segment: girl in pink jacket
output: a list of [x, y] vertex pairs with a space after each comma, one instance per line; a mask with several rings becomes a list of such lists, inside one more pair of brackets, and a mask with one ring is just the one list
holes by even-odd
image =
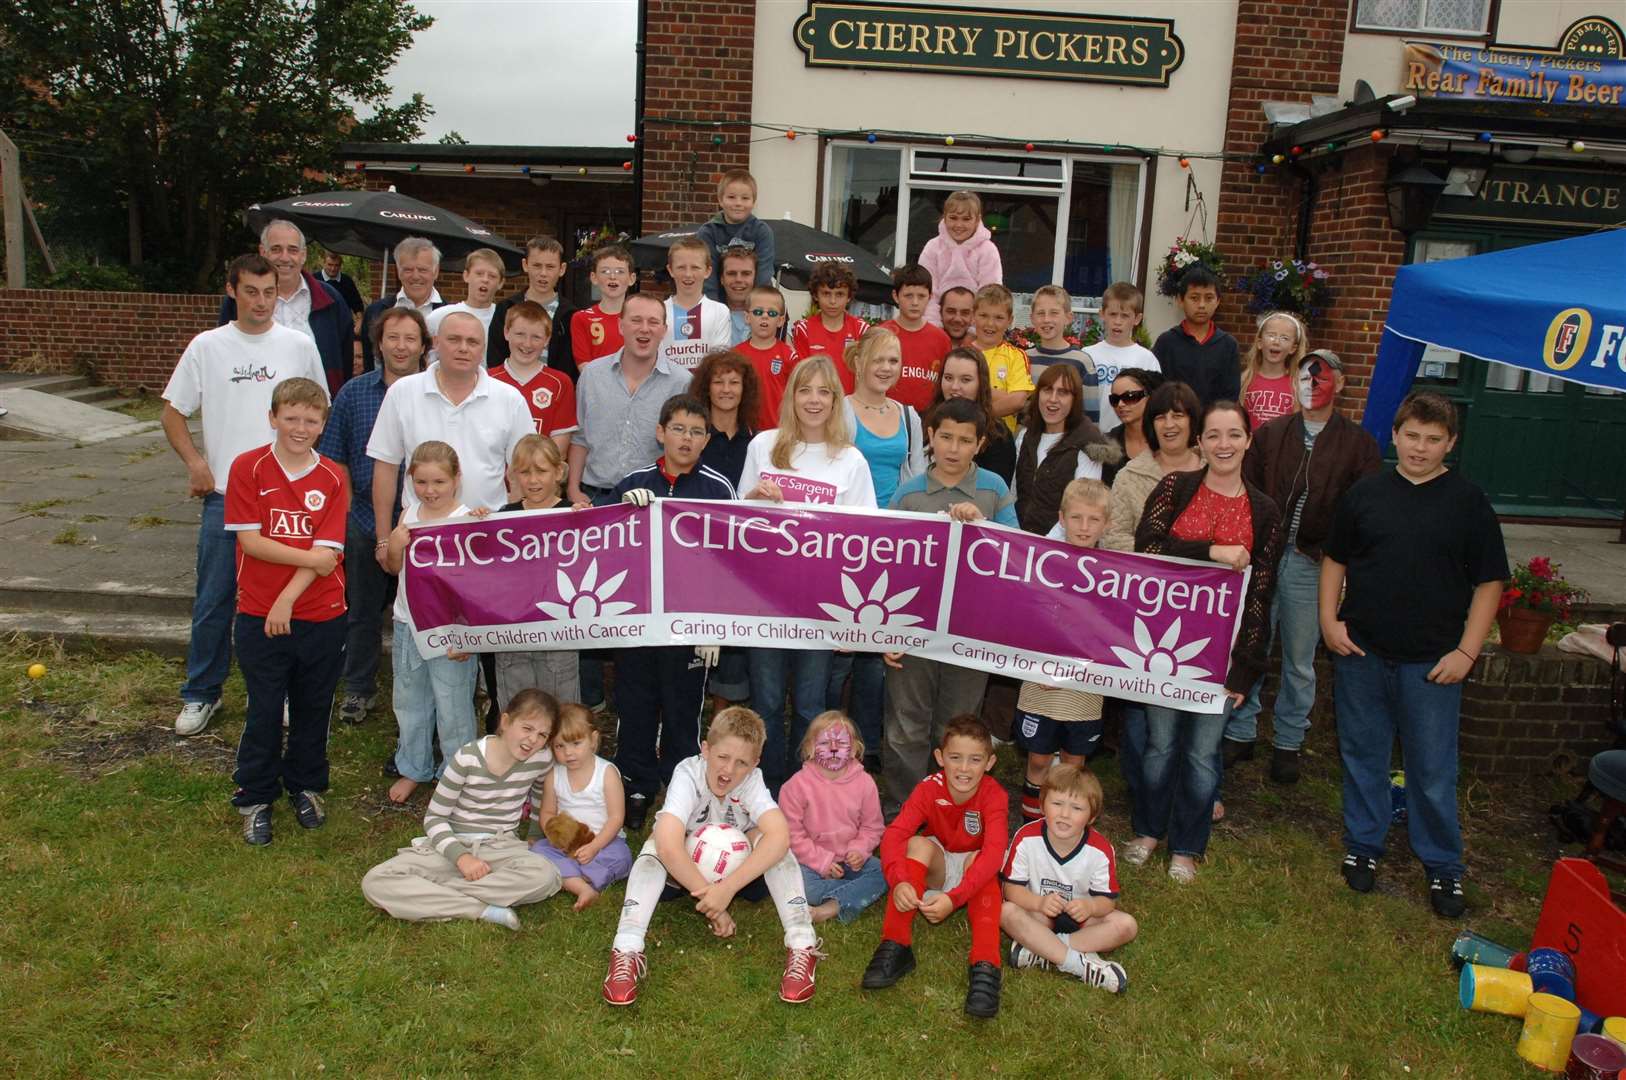
[[801, 867], [809, 912], [815, 924], [835, 918], [848, 923], [888, 891], [879, 859], [873, 853], [885, 829], [877, 786], [862, 765], [864, 745], [853, 722], [841, 711], [831, 710], [819, 714], [810, 725], [800, 749], [804, 767], [784, 784], [777, 801], [789, 827], [791, 850]]
[[937, 236], [927, 241], [918, 262], [932, 274], [932, 295], [925, 317], [931, 324], [941, 326], [940, 299], [947, 290], [958, 287], [968, 288], [974, 294], [988, 284], [1003, 284], [1001, 257], [983, 220], [980, 196], [971, 191], [955, 191], [945, 199]]

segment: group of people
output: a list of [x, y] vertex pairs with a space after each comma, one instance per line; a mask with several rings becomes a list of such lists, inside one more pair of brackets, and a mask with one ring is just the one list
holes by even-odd
[[[916, 655], [711, 646], [419, 656], [403, 590], [393, 600], [393, 802], [432, 782], [424, 836], [366, 875], [364, 895], [400, 919], [475, 918], [518, 928], [514, 907], [568, 890], [582, 909], [617, 880], [628, 884], [603, 995], [612, 1005], [632, 1002], [647, 966], [642, 943], [656, 901], [687, 894], [718, 936], [732, 934], [731, 900], [772, 896], [785, 927], [784, 1001], [808, 1000], [819, 954], [813, 926], [887, 898], [881, 939], [863, 986], [882, 989], [909, 973], [914, 915], [938, 922], [965, 906], [973, 929], [967, 1012], [997, 1013], [1001, 964], [1055, 968], [1109, 991], [1128, 985], [1123, 966], [1100, 955], [1134, 938], [1135, 920], [1119, 909], [1114, 847], [1095, 829], [1103, 794], [1088, 766], [1113, 715], [1134, 834], [1120, 852], [1135, 867], [1166, 846], [1173, 880], [1192, 883], [1222, 805], [1223, 772], [1252, 756], [1273, 636], [1282, 650], [1269, 775], [1292, 784], [1314, 701], [1317, 640], [1332, 652], [1344, 778], [1346, 881], [1370, 891], [1388, 827], [1388, 762], [1397, 735], [1406, 753], [1411, 839], [1440, 914], [1460, 915], [1463, 865], [1455, 802], [1457, 703], [1508, 574], [1498, 526], [1484, 494], [1443, 464], [1457, 436], [1453, 406], [1432, 394], [1413, 394], [1395, 418], [1396, 467], [1383, 469], [1376, 441], [1337, 411], [1345, 367], [1288, 312], [1262, 317], [1246, 353], [1215, 322], [1221, 284], [1199, 264], [1180, 280], [1181, 321], [1148, 349], [1135, 342], [1144, 297], [1122, 281], [1102, 296], [1102, 341], [1076, 346], [1072, 299], [1057, 285], [1034, 294], [1032, 349], [1009, 342], [1014, 306], [975, 193], [954, 192], [920, 261], [893, 272], [894, 318], [872, 327], [849, 312], [857, 284], [845, 266], [824, 262], [811, 273], [812, 311], [792, 325], [749, 173], [729, 172], [720, 182], [717, 219], [668, 250], [669, 299], [637, 291], [630, 253], [612, 244], [591, 254], [597, 302], [575, 311], [558, 292], [565, 251], [549, 236], [526, 244], [527, 288], [501, 300], [502, 261], [489, 250], [465, 258], [466, 300], [445, 305], [434, 288], [440, 252], [416, 237], [394, 249], [402, 288], [361, 313], [361, 356], [347, 360], [352, 310], [329, 278], [305, 272], [305, 238], [288, 221], [266, 227], [258, 253], [231, 262], [221, 324], [190, 343], [165, 391], [164, 428], [203, 504], [193, 636], [177, 734], [201, 733], [216, 713], [234, 642], [250, 695], [232, 797], [248, 844], [272, 842], [272, 806], [286, 791], [300, 827], [323, 825], [329, 712], [358, 724], [375, 705], [385, 608], [414, 525], [453, 518], [693, 497], [878, 507], [1023, 529], [1063, 543], [1207, 560], [1251, 573], [1218, 714], [1146, 705], [1031, 681], [1017, 686], [1009, 733], [1022, 762], [1021, 827], [1009, 836], [1007, 795], [991, 775], [996, 743], [982, 719], [988, 674]], [[720, 882], [705, 880], [684, 841], [707, 822], [746, 829], [753, 851]], [[597, 755], [611, 662], [618, 732], [613, 762]], [[493, 711], [480, 735], [474, 692], [483, 672]], [[194, 446], [185, 418], [203, 408], [204, 450]], [[660, 806], [636, 859], [625, 834], [642, 831]]]

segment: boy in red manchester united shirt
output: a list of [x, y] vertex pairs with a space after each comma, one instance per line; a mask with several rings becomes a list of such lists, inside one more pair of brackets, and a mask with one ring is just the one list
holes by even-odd
[[[350, 491], [344, 471], [314, 451], [330, 408], [323, 388], [303, 377], [281, 381], [273, 391], [270, 417], [274, 443], [239, 455], [230, 467], [224, 526], [236, 534], [238, 601], [233, 636], [248, 695], [246, 723], [238, 749], [233, 802], [243, 816], [243, 840], [255, 846], [271, 843], [271, 805], [286, 789], [300, 826], [314, 830], [326, 821], [321, 795], [328, 788], [327, 731], [334, 690], [342, 669], [347, 628], [343, 556]], [[285, 741], [283, 726], [285, 701], [288, 725]]]
[[881, 839], [880, 856], [891, 895], [885, 909], [882, 940], [863, 975], [863, 989], [889, 988], [915, 968], [911, 944], [914, 919], [917, 912], [936, 924], [959, 908], [966, 907], [971, 930], [969, 986], [964, 1008], [969, 1015], [988, 1019], [998, 1014], [1000, 995], [1000, 933], [1001, 895], [998, 873], [1008, 834], [1008, 796], [991, 774], [994, 761], [993, 741], [986, 727], [973, 715], [961, 714], [947, 723], [935, 759], [942, 769], [919, 783]]

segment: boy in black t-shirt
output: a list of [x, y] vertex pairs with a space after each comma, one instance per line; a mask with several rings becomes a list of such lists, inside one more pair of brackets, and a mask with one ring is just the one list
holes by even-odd
[[1241, 363], [1236, 339], [1213, 322], [1220, 303], [1220, 282], [1217, 276], [1200, 262], [1187, 268], [1178, 281], [1178, 300], [1183, 317], [1180, 323], [1159, 335], [1152, 348], [1165, 378], [1184, 382], [1192, 388], [1205, 407], [1215, 400], [1241, 400]]
[[1499, 524], [1483, 491], [1443, 465], [1458, 436], [1453, 403], [1436, 394], [1417, 392], [1405, 399], [1393, 422], [1398, 464], [1356, 482], [1338, 503], [1321, 566], [1319, 605], [1323, 638], [1334, 657], [1334, 696], [1342, 763], [1346, 882], [1359, 893], [1372, 890], [1391, 815], [1389, 767], [1396, 734], [1405, 754], [1409, 840], [1428, 875], [1431, 903], [1436, 913], [1452, 919], [1462, 915], [1462, 847], [1456, 803], [1461, 684], [1473, 667], [1497, 609], [1508, 568]]

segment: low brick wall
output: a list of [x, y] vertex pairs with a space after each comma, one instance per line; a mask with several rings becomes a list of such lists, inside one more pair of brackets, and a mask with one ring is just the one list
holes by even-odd
[[1464, 775], [1536, 776], [1571, 774], [1584, 769], [1592, 755], [1614, 744], [1609, 728], [1609, 665], [1596, 659], [1563, 652], [1549, 644], [1536, 655], [1509, 654], [1491, 646], [1464, 689], [1460, 748]]
[[219, 295], [0, 289], [0, 369], [47, 373], [88, 373], [101, 383], [123, 390], [161, 392], [187, 343], [198, 333], [215, 325], [221, 299]]

